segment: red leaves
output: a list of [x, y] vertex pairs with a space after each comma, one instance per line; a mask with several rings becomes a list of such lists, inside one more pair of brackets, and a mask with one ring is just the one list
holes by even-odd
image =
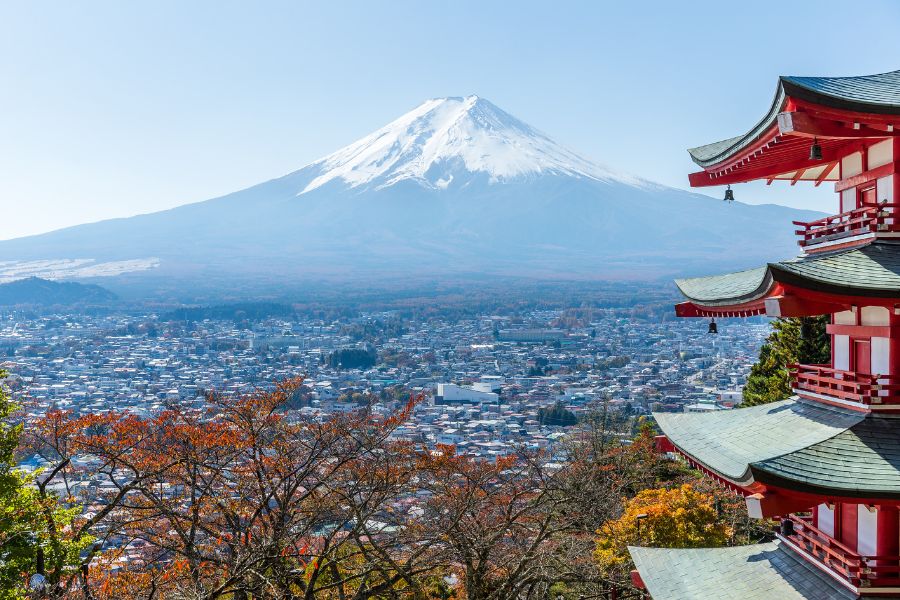
[[344, 547], [374, 540], [363, 528], [384, 512], [410, 477], [411, 454], [407, 446], [388, 441], [390, 434], [407, 418], [421, 397], [412, 398], [402, 411], [378, 423], [362, 414], [340, 415], [324, 422], [287, 417], [282, 408], [301, 387], [302, 378], [281, 382], [272, 389], [234, 397], [211, 395], [208, 410], [196, 410], [174, 407], [147, 418], [123, 412], [77, 417], [65, 411], [48, 412], [33, 428], [33, 444], [54, 457], [81, 455], [84, 474], [101, 486], [102, 503], [94, 504], [92, 516], [79, 519], [79, 525], [124, 540], [135, 540], [141, 543], [115, 552], [115, 560], [107, 566], [123, 572], [96, 578], [97, 597], [111, 598], [117, 585], [122, 585], [122, 598], [146, 595], [149, 588], [165, 598], [166, 590], [213, 589], [226, 581], [230, 587], [273, 569], [314, 569], [336, 559], [335, 553], [359, 553]]

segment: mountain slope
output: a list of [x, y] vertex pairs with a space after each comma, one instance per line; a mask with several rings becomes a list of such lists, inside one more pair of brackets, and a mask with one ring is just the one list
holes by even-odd
[[34, 305], [47, 306], [58, 305], [109, 304], [117, 299], [115, 294], [97, 285], [89, 285], [73, 282], [55, 282], [33, 277], [0, 284], [0, 305], [4, 306], [17, 305]]
[[90, 259], [100, 275], [103, 265], [139, 265], [155, 267], [137, 275], [193, 284], [200, 280], [292, 277], [365, 278], [381, 280], [397, 276], [427, 278], [468, 274], [487, 274], [546, 277], [641, 278], [751, 266], [797, 253], [789, 221], [814, 218], [817, 214], [775, 206], [733, 205], [612, 171], [575, 154], [485, 100], [474, 97], [431, 100], [365, 138], [291, 174], [216, 199], [138, 217], [106, 221], [0, 243], [4, 260]]
[[444, 189], [466, 185], [477, 175], [487, 175], [489, 183], [506, 182], [537, 175], [557, 175], [639, 184], [639, 179], [614, 173], [581, 157], [482, 98], [471, 97], [432, 99], [370, 135], [310, 165], [318, 174], [300, 193], [306, 193], [338, 179], [351, 188], [381, 189], [406, 180], [418, 182], [427, 188]]

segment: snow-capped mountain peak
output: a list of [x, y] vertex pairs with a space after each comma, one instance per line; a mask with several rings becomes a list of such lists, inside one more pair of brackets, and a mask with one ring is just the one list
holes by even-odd
[[565, 175], [604, 181], [612, 180], [633, 185], [647, 184], [642, 179], [614, 172], [585, 159], [560, 145], [547, 136], [500, 109], [486, 99], [472, 95], [467, 97], [453, 97], [430, 99], [377, 131], [310, 165], [315, 176], [299, 193], [310, 192], [330, 182], [340, 181], [350, 188], [364, 187], [384, 188], [405, 180], [412, 180], [426, 187], [440, 189], [463, 184], [475, 175], [486, 175], [490, 184], [541, 174]]

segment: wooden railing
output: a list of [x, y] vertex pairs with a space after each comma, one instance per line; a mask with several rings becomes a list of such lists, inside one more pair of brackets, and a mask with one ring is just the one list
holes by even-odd
[[790, 364], [789, 368], [794, 389], [868, 405], [889, 405], [900, 404], [900, 380], [896, 376], [860, 373], [835, 369], [827, 365]]
[[900, 204], [890, 203], [885, 201], [875, 205], [862, 207], [809, 222], [793, 221], [793, 224], [801, 228], [794, 232], [802, 238], [798, 243], [801, 247], [805, 247], [853, 236], [881, 232], [900, 232], [900, 211], [896, 211]]
[[783, 536], [818, 559], [831, 570], [847, 579], [849, 583], [857, 587], [888, 587], [900, 585], [900, 556], [884, 555], [862, 555], [813, 526], [810, 517], [791, 515], [784, 518], [791, 521], [793, 532], [786, 534], [782, 527]]

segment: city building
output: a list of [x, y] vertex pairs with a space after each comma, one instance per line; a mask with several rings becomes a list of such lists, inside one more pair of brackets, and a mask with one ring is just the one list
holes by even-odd
[[[840, 213], [808, 223], [795, 223], [802, 253], [798, 258], [736, 273], [677, 281], [686, 301], [676, 306], [679, 317], [801, 316], [830, 315], [831, 364], [792, 366], [793, 397], [776, 403], [730, 411], [655, 414], [663, 434], [659, 448], [677, 453], [717, 482], [744, 496], [750, 517], [777, 519], [780, 524], [772, 542], [732, 548], [704, 549], [630, 548], [636, 567], [633, 579], [656, 600], [735, 598], [815, 599], [900, 597], [900, 369], [900, 215], [894, 200], [900, 197], [900, 141], [900, 72], [854, 77], [781, 77], [769, 112], [746, 134], [689, 151], [702, 170], [689, 176], [692, 186], [735, 184], [753, 180], [834, 183]], [[725, 200], [734, 199], [729, 187]]]
[[565, 332], [555, 329], [505, 329], [498, 332], [498, 337], [499, 341], [529, 343], [542, 343], [560, 341], [566, 337]]
[[499, 399], [499, 395], [491, 390], [491, 384], [487, 383], [476, 384], [470, 387], [441, 383], [436, 385], [436, 391], [434, 399], [436, 404], [465, 403], [479, 404], [482, 403], [496, 403]]

